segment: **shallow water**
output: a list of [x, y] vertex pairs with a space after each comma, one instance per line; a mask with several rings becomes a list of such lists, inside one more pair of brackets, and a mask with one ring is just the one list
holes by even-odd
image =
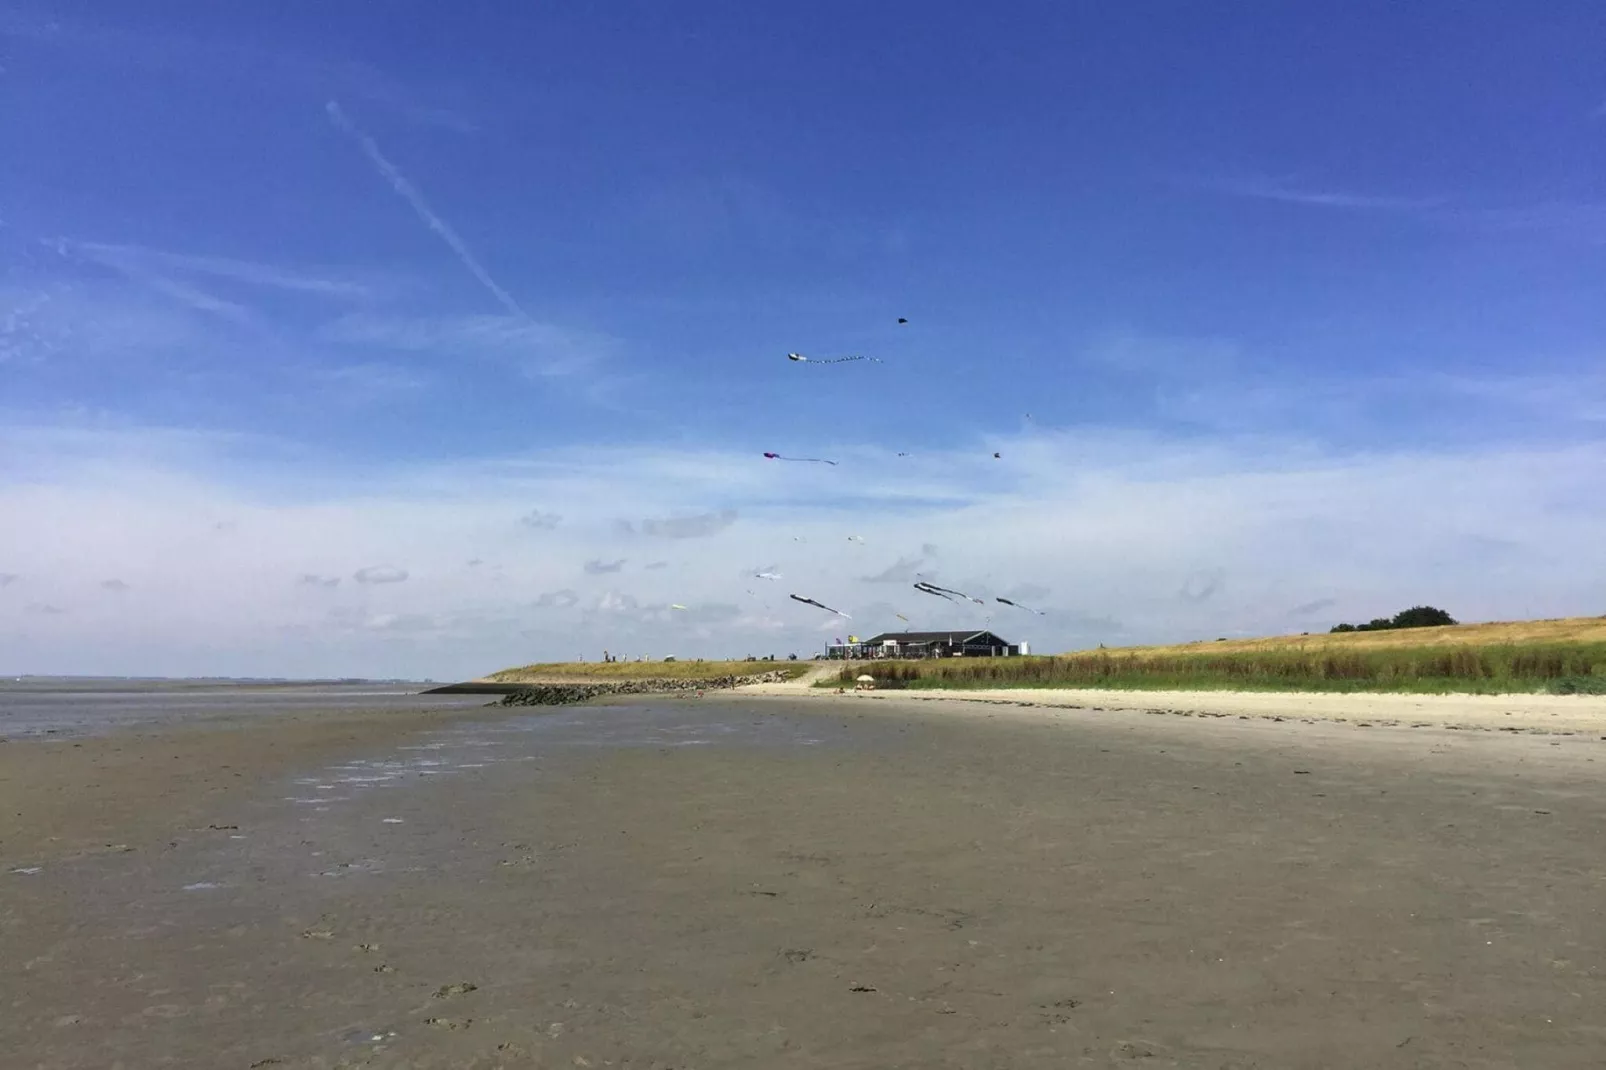
[[[172, 848], [160, 861], [134, 853], [96, 853], [47, 867], [14, 868], [2, 878], [56, 888], [95, 904], [92, 912], [119, 915], [124, 933], [135, 934], [209, 922], [221, 925], [266, 917], [281, 902], [295, 901], [312, 910], [328, 895], [348, 895], [357, 881], [371, 891], [378, 882], [434, 879], [447, 874], [534, 863], [527, 846], [481, 844], [465, 832], [492, 801], [559, 771], [567, 760], [605, 748], [874, 746], [891, 738], [879, 725], [761, 713], [744, 704], [679, 702], [577, 707], [441, 728], [367, 756], [299, 771], [260, 797], [234, 805], [204, 829], [174, 829]], [[241, 697], [243, 709], [286, 709]]]
[[484, 695], [421, 695], [427, 684], [343, 683], [270, 684], [243, 682], [148, 681], [25, 681], [0, 681], [0, 738], [48, 735], [91, 735], [126, 726], [176, 724], [207, 717], [275, 714], [356, 709], [397, 710], [483, 706], [490, 700]]

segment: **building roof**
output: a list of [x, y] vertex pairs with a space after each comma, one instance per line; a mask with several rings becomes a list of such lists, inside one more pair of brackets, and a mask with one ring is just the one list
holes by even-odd
[[985, 630], [890, 632], [880, 634], [864, 641], [864, 645], [877, 644], [889, 641], [904, 645], [912, 645], [942, 643], [953, 645], [962, 645], [975, 639], [989, 639], [997, 641], [988, 645], [1012, 645], [994, 633]]

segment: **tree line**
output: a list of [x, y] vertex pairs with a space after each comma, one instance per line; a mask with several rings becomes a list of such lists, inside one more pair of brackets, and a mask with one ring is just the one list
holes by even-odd
[[1340, 623], [1329, 630], [1333, 633], [1388, 630], [1394, 629], [1454, 625], [1459, 623], [1444, 610], [1428, 606], [1417, 606], [1401, 611], [1391, 618], [1377, 618], [1367, 623], [1357, 624]]

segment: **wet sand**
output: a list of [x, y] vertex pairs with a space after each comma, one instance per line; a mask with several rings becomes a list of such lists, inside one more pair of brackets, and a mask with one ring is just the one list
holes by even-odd
[[175, 836], [226, 820], [230, 807], [297, 769], [323, 764], [344, 753], [365, 753], [457, 719], [483, 720], [495, 714], [482, 708], [483, 700], [413, 709], [364, 709], [236, 714], [224, 707], [185, 713], [185, 721], [125, 726], [111, 733], [21, 737], [0, 741], [0, 873], [8, 860], [66, 857], [89, 852], [165, 844]]
[[[0, 746], [0, 808], [18, 806], [18, 765], [69, 786], [93, 768], [111, 805], [122, 783], [142, 808], [125, 852], [21, 856], [5, 841], [0, 926], [8, 967], [0, 977], [0, 1049], [15, 1066], [394, 1067], [813, 1067], [1114, 1065], [1240, 1067], [1598, 1067], [1605, 1060], [1601, 851], [1606, 743], [1590, 738], [1092, 712], [913, 701], [721, 696], [539, 714], [354, 726], [279, 749], [207, 742], [204, 727], [163, 735], [165, 747], [231, 747], [242, 768], [204, 806], [134, 787], [155, 767], [72, 764], [115, 739]], [[91, 815], [58, 811], [62, 837]]]

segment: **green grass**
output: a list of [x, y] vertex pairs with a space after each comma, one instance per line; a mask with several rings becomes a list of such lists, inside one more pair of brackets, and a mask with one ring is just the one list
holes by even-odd
[[1606, 642], [1587, 643], [1443, 645], [1399, 648], [1313, 649], [1266, 649], [1215, 653], [1206, 648], [1188, 652], [1159, 654], [1104, 651], [1068, 655], [1007, 658], [966, 658], [858, 663], [815, 686], [850, 687], [860, 673], [875, 676], [877, 689], [1073, 688], [1357, 692], [1606, 694]]
[[791, 679], [801, 675], [809, 668], [809, 663], [782, 661], [643, 661], [612, 662], [540, 663], [502, 670], [485, 677], [485, 681], [502, 683], [541, 682], [597, 682], [647, 679], [702, 680], [728, 676], [754, 675], [776, 671], [786, 671]]

